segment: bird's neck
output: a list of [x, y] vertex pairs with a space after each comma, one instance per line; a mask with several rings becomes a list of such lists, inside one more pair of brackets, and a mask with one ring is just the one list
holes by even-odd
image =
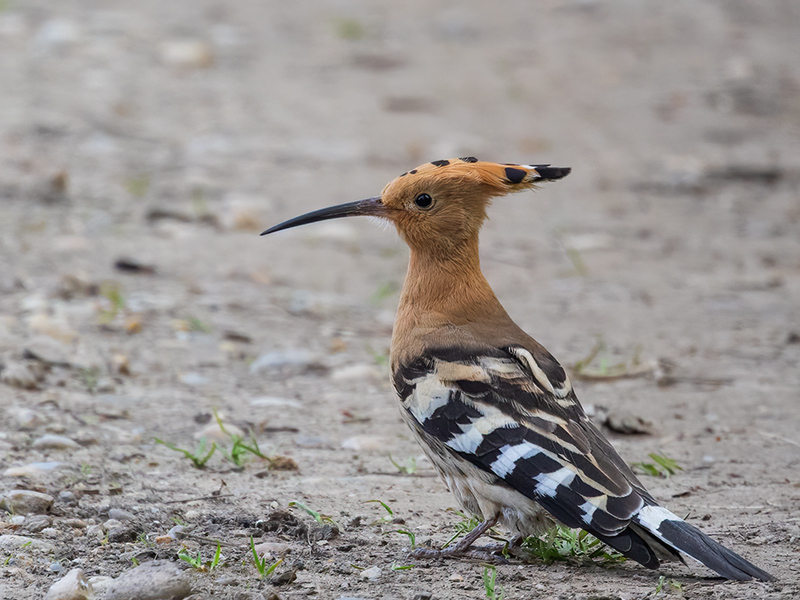
[[401, 295], [392, 340], [392, 355], [396, 355], [398, 350], [416, 341], [421, 336], [442, 328], [459, 328], [473, 324], [508, 323], [510, 319], [481, 271], [477, 236], [444, 254], [430, 253], [423, 249], [411, 248], [408, 270]]

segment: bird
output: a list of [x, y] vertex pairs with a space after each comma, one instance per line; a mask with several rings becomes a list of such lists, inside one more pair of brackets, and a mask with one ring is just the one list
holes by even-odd
[[401, 174], [386, 185], [379, 196], [320, 209], [289, 219], [264, 231], [261, 236], [321, 220], [366, 215], [391, 222], [411, 250], [393, 329], [390, 356], [393, 386], [400, 401], [401, 413], [423, 450], [461, 506], [482, 521], [456, 545], [440, 550], [421, 548], [413, 551], [417, 557], [483, 557], [472, 544], [497, 524], [511, 532], [514, 543], [552, 528], [556, 523], [586, 531], [626, 557], [654, 570], [663, 561], [692, 557], [727, 580], [774, 580], [773, 576], [717, 542], [658, 503], [583, 410], [565, 369], [542, 345], [523, 331], [509, 316], [480, 270], [479, 234], [492, 199], [566, 177], [572, 169], [544, 164], [496, 163], [466, 157], [431, 161]]

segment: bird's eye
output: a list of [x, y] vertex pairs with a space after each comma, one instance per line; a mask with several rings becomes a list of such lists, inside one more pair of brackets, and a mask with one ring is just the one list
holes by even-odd
[[432, 207], [434, 202], [432, 197], [426, 193], [421, 193], [415, 198], [414, 203], [418, 208], [426, 210]]

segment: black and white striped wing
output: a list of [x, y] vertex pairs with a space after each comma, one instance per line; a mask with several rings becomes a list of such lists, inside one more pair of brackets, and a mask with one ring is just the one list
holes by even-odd
[[[577, 400], [563, 368], [548, 353], [537, 357], [520, 345], [477, 352], [448, 350], [430, 351], [410, 364], [398, 368], [393, 376], [396, 389], [420, 433], [432, 436], [458, 455], [497, 477], [514, 489], [534, 500], [565, 525], [590, 531], [605, 541], [626, 532], [632, 518], [646, 502], [654, 502], [622, 459], [589, 421]], [[628, 549], [630, 540], [619, 539], [610, 544]]]
[[586, 417], [560, 364], [540, 346], [532, 352], [521, 345], [477, 351], [432, 350], [409, 364], [397, 367], [393, 380], [409, 419], [423, 439], [435, 439], [435, 443], [485, 471], [499, 485], [507, 485], [534, 501], [567, 526], [585, 529], [630, 558], [652, 569], [659, 566], [659, 556], [687, 554], [728, 579], [744, 580], [755, 578], [768, 582], [773, 577], [656, 503], [620, 456]]

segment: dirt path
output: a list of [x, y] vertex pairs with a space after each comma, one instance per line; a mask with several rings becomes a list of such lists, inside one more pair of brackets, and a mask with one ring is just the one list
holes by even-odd
[[[673, 458], [684, 468], [670, 478], [645, 477], [655, 497], [780, 578], [779, 583], [720, 584], [699, 567], [664, 567], [665, 581], [636, 565], [514, 563], [497, 567], [497, 583], [507, 598], [794, 598], [800, 596], [800, 369], [800, 74], [797, 2], [565, 2], [431, 5], [427, 2], [382, 3], [138, 2], [0, 2], [0, 410], [0, 494], [19, 488], [48, 494], [53, 506], [36, 509], [37, 497], [28, 495], [0, 521], [0, 598], [42, 598], [52, 583], [79, 567], [101, 597], [113, 599], [124, 582], [193, 598], [485, 598], [481, 564], [408, 562], [409, 532], [420, 542], [445, 543], [460, 520], [450, 497], [400, 421], [385, 363], [394, 309], [407, 254], [396, 235], [364, 221], [333, 222], [260, 240], [259, 230], [305, 210], [373, 195], [391, 178], [423, 161], [467, 154], [498, 161], [549, 162], [573, 166], [572, 176], [537, 193], [496, 201], [481, 245], [485, 272], [513, 317], [569, 366], [603, 342], [592, 368], [602, 376], [621, 361], [644, 376], [574, 381], [583, 403], [616, 415], [629, 413], [652, 422], [650, 435], [610, 435], [625, 458], [642, 462], [654, 451]], [[252, 432], [271, 462], [246, 453], [238, 466], [213, 411], [231, 434]], [[221, 565], [207, 573], [179, 561], [136, 572], [155, 558], [174, 562], [181, 547], [209, 562], [221, 539]], [[192, 450], [201, 436], [222, 444], [203, 469], [154, 439]], [[265, 554], [283, 583], [261, 578], [249, 553], [250, 536]], [[335, 521], [319, 523], [290, 502], [299, 502]]]

